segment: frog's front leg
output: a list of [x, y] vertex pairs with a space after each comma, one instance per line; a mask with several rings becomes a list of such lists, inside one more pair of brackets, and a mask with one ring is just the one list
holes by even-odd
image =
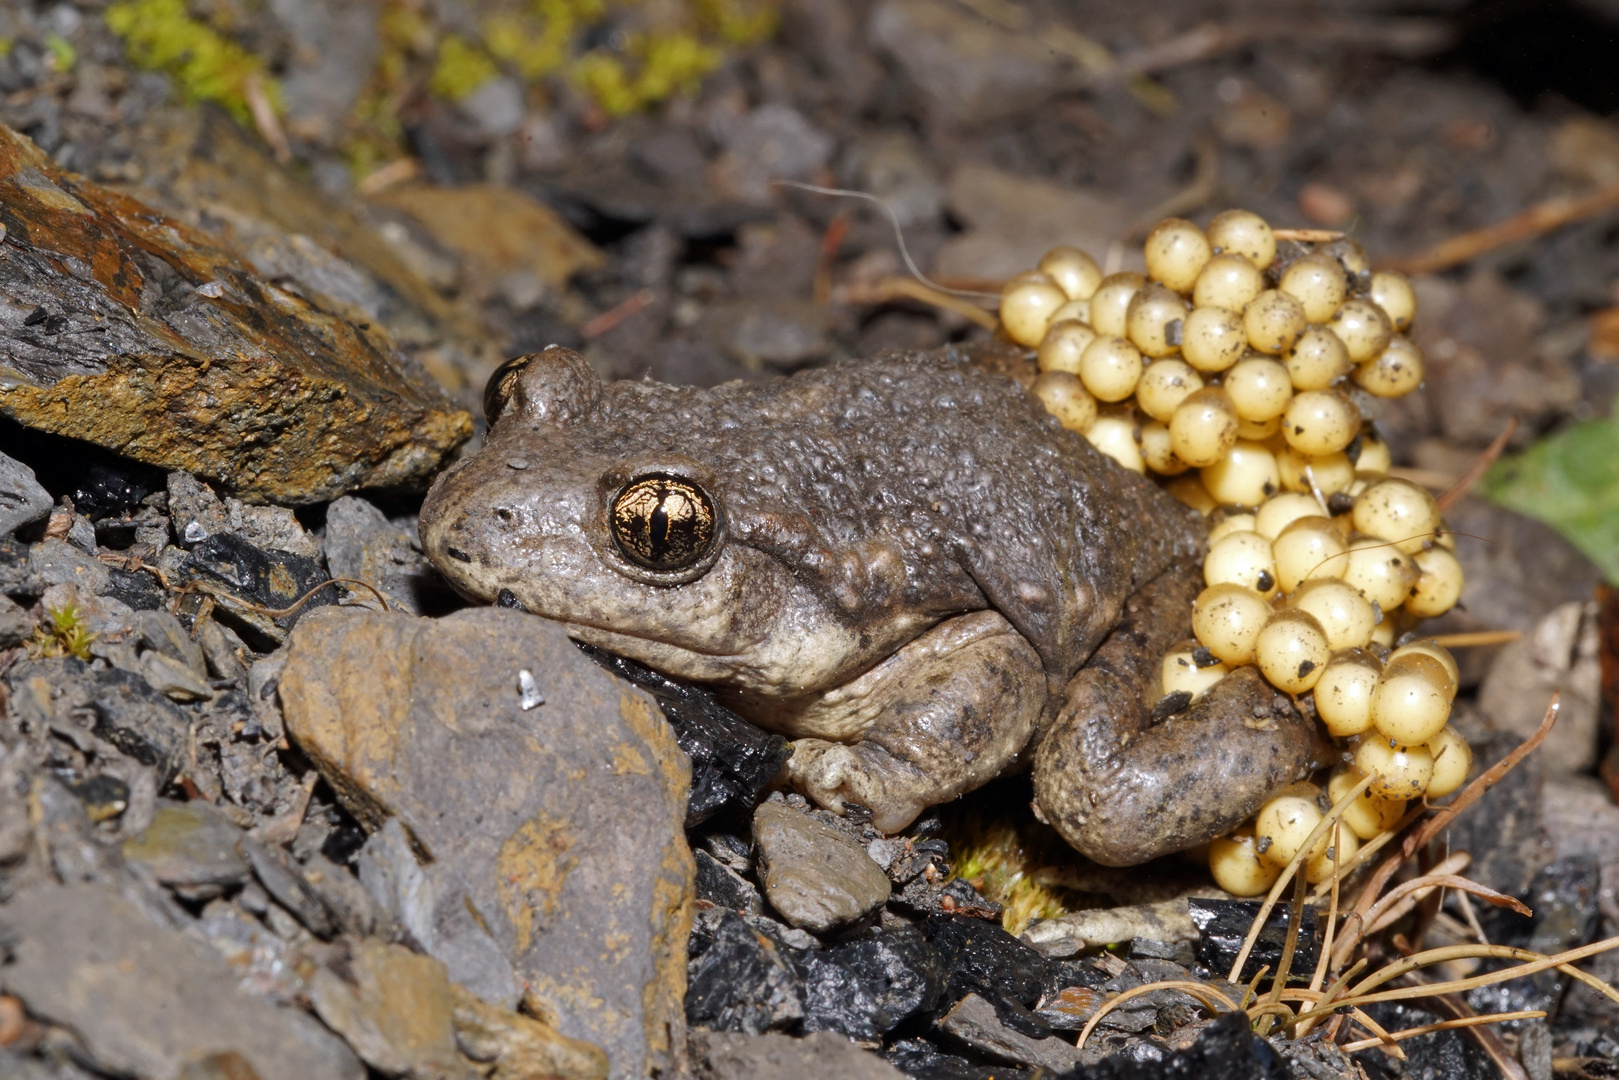
[[838, 811], [851, 802], [871, 809], [874, 826], [888, 833], [905, 828], [927, 807], [950, 801], [1000, 775], [1017, 757], [1032, 736], [1047, 699], [1046, 675], [1034, 647], [997, 611], [980, 611], [946, 620], [851, 683], [825, 694], [792, 721], [794, 730], [857, 742], [842, 743], [820, 738], [798, 739], [787, 767], [791, 784], [826, 807]]
[[1196, 566], [1166, 573], [1128, 601], [1120, 624], [1066, 688], [1034, 755], [1033, 776], [1037, 808], [1071, 845], [1094, 861], [1113, 866], [1133, 865], [1213, 839], [1247, 819], [1275, 791], [1326, 764], [1334, 750], [1317, 723], [1300, 716], [1290, 701], [1263, 681], [1255, 667], [1233, 671], [1182, 712], [1156, 723], [1151, 714], [1160, 694], [1162, 657], [1187, 631], [1191, 604], [1203, 584]]

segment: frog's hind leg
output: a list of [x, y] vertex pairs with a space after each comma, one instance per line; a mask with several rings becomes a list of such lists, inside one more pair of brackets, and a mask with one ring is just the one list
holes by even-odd
[[848, 803], [869, 808], [875, 827], [890, 833], [907, 827], [925, 808], [948, 801], [997, 777], [1015, 760], [1033, 735], [1047, 700], [1046, 676], [1035, 648], [996, 611], [981, 611], [946, 620], [847, 686], [827, 695], [798, 720], [799, 730], [848, 731], [852, 717], [869, 723], [857, 741], [847, 745], [810, 737], [797, 740], [787, 767], [791, 783], [824, 806], [841, 812]]
[[1161, 657], [1188, 632], [1191, 603], [1203, 585], [1195, 565], [1165, 573], [1128, 601], [1119, 625], [1069, 684], [1035, 750], [1033, 772], [1036, 807], [1073, 847], [1097, 862], [1113, 866], [1133, 865], [1210, 840], [1244, 821], [1276, 790], [1311, 773], [1331, 758], [1332, 747], [1317, 723], [1300, 716], [1288, 698], [1265, 683], [1255, 667], [1234, 670], [1182, 712], [1154, 724], [1152, 712], [1161, 692]]

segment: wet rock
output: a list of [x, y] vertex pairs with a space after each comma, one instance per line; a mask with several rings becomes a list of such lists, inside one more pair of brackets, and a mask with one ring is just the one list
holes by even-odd
[[460, 1051], [476, 1062], [493, 1064], [488, 1080], [528, 1080], [535, 1077], [555, 1077], [559, 1080], [605, 1080], [608, 1074], [608, 1058], [598, 1046], [565, 1037], [538, 1020], [488, 1004], [458, 984], [451, 984], [452, 1020]]
[[945, 244], [934, 263], [933, 273], [985, 280], [1003, 280], [1037, 263], [1046, 250], [1056, 244], [1070, 244], [1091, 252], [1106, 252], [1120, 221], [1129, 219], [1132, 211], [1113, 198], [1090, 191], [1060, 186], [1046, 180], [1018, 174], [980, 163], [964, 163], [951, 175], [945, 195], [950, 212], [966, 224], [968, 229]]
[[[62, 171], [25, 137], [0, 128], [0, 180], [10, 256], [0, 269], [10, 305], [2, 356], [23, 378], [0, 394], [0, 412], [30, 427], [107, 446], [135, 460], [220, 479], [244, 498], [299, 504], [331, 499], [354, 487], [419, 485], [471, 431], [471, 420], [382, 334], [364, 331], [258, 276], [247, 266], [177, 222], [141, 204]], [[23, 319], [36, 307], [48, 312], [46, 320], [25, 326]], [[69, 262], [84, 269], [82, 279], [65, 270]]]
[[328, 967], [319, 968], [310, 979], [309, 996], [316, 1013], [372, 1067], [391, 1076], [421, 1077], [425, 1080], [470, 1080], [473, 1072], [458, 1054], [452, 1019], [451, 987], [441, 962], [374, 939], [353, 942], [345, 959], [343, 977]]
[[[1407, 1057], [1398, 1074], [1378, 1061], [1379, 1055], [1362, 1055], [1356, 1058], [1373, 1080], [1392, 1080], [1396, 1076], [1412, 1076], [1435, 1080], [1475, 1080], [1498, 1077], [1502, 1074], [1476, 1040], [1457, 1030], [1445, 1030], [1403, 1041], [1401, 1045]], [[1393, 1031], [1433, 1024], [1450, 1018], [1448, 1014], [1431, 1012], [1410, 1004], [1399, 1001], [1374, 1003], [1365, 1010], [1384, 1030]]]
[[[333, 578], [357, 579], [369, 583], [382, 592], [390, 607], [413, 615], [448, 606], [454, 597], [407, 531], [389, 521], [380, 509], [361, 498], [346, 496], [333, 502], [327, 509], [324, 548], [328, 568]], [[377, 601], [365, 590], [351, 589], [354, 602], [373, 607]]]
[[11, 949], [11, 962], [0, 970], [0, 984], [24, 1001], [31, 1014], [77, 1031], [98, 1070], [164, 1078], [176, 1077], [186, 1063], [212, 1053], [236, 1052], [262, 1080], [304, 1080], [310, 1076], [362, 1079], [365, 1069], [344, 1044], [305, 1014], [272, 1006], [237, 987], [236, 978], [217, 954], [184, 934], [150, 922], [133, 904], [112, 892], [88, 884], [33, 888], [16, 896], [0, 912]]
[[850, 837], [781, 802], [767, 802], [759, 806], [753, 816], [753, 839], [767, 898], [788, 923], [817, 933], [863, 918], [886, 902], [892, 890], [888, 878], [860, 845]]
[[[1093, 1080], [1285, 1080], [1288, 1073], [1275, 1051], [1266, 1041], [1254, 1035], [1244, 1014], [1235, 1012], [1226, 1014], [1204, 1028], [1193, 1045], [1185, 1050], [1167, 1053], [1150, 1044], [1138, 1044], [1140, 1053], [1116, 1054], [1071, 1075]], [[1470, 1073], [1466, 1076], [1482, 1076], [1486, 1073]]]
[[201, 800], [182, 802], [159, 800], [150, 825], [138, 835], [124, 842], [122, 849], [126, 861], [147, 867], [156, 880], [175, 889], [180, 895], [189, 900], [203, 900], [220, 894], [225, 888], [246, 882], [250, 869], [236, 847], [243, 834], [224, 811]]
[[1523, 740], [1539, 726], [1553, 692], [1560, 694], [1558, 721], [1536, 754], [1548, 777], [1590, 772], [1598, 756], [1598, 719], [1601, 691], [1601, 677], [1596, 603], [1573, 601], [1558, 606], [1538, 622], [1524, 637], [1502, 647], [1481, 686], [1477, 703], [1493, 728]]
[[[1220, 976], [1229, 972], [1260, 908], [1260, 902], [1194, 898], [1190, 900], [1190, 915], [1200, 934], [1197, 947], [1198, 963]], [[1268, 918], [1239, 976], [1238, 982], [1247, 983], [1262, 965], [1268, 965], [1272, 975], [1278, 972], [1291, 912], [1285, 905], [1277, 905]], [[1306, 907], [1301, 921], [1291, 968], [1294, 980], [1305, 972], [1305, 981], [1318, 962], [1319, 946], [1314, 907]]]
[[1039, 1067], [1058, 1073], [1073, 1068], [1083, 1059], [1073, 1044], [1057, 1037], [1033, 1038], [1002, 1023], [993, 1005], [977, 994], [968, 994], [938, 1021], [940, 1030], [976, 1052], [998, 1060]]
[[1036, 35], [1010, 30], [940, 0], [884, 0], [872, 13], [869, 30], [872, 40], [898, 64], [910, 78], [955, 119], [972, 124], [1031, 111], [1070, 81], [1060, 52], [1042, 43]]
[[[360, 821], [373, 830], [394, 816], [431, 862], [421, 869], [432, 908], [399, 918], [407, 928], [463, 919], [479, 921], [525, 983], [524, 1007], [568, 1035], [604, 1046], [616, 1078], [676, 1067], [683, 1042], [684, 941], [690, 924], [692, 864], [681, 830], [688, 777], [686, 762], [650, 700], [588, 662], [553, 623], [499, 608], [470, 609], [433, 621], [356, 609], [326, 609], [308, 616], [292, 634], [278, 688], [289, 732]], [[518, 679], [528, 670], [546, 703], [523, 709]], [[411, 872], [396, 853], [383, 864], [397, 885]], [[455, 957], [422, 942], [460, 980]]]
[[791, 1026], [804, 1016], [804, 988], [788, 949], [729, 910], [716, 908], [705, 912], [691, 938], [688, 988], [685, 999], [686, 1020], [694, 1026], [754, 1035]]
[[892, 902], [901, 911], [915, 916], [962, 915], [987, 920], [998, 921], [1003, 911], [1003, 906], [982, 896], [967, 880], [960, 878], [946, 878], [941, 874], [924, 873], [907, 884]]
[[692, 1057], [695, 1076], [700, 1080], [797, 1080], [812, 1076], [836, 1077], [840, 1080], [900, 1080], [901, 1073], [876, 1055], [858, 1048], [842, 1037], [831, 1033], [817, 1033], [801, 1039], [778, 1034], [755, 1035], [715, 1031], [695, 1033], [692, 1040]]
[[[1543, 771], [1538, 754], [1530, 754], [1487, 791], [1473, 807], [1457, 817], [1447, 830], [1453, 850], [1472, 852], [1474, 860], [1466, 872], [1470, 878], [1508, 895], [1522, 895], [1538, 871], [1554, 858], [1549, 821], [1543, 817], [1543, 806], [1549, 808], [1557, 794], [1578, 792], [1581, 778], [1565, 777], [1556, 784], [1543, 784]], [[1494, 765], [1519, 745], [1522, 739], [1504, 733], [1470, 741], [1474, 752], [1474, 777]]]
[[54, 499], [38, 482], [32, 469], [8, 456], [0, 453], [0, 533], [9, 534], [19, 527], [44, 518], [50, 512]]
[[610, 671], [652, 694], [674, 731], [677, 742], [692, 762], [692, 787], [687, 810], [686, 827], [698, 824], [728, 805], [750, 812], [760, 792], [773, 781], [792, 751], [785, 738], [756, 727], [716, 701], [713, 696], [701, 688], [672, 680], [638, 663], [581, 643], [579, 648]]
[[936, 952], [947, 979], [945, 1000], [954, 1001], [969, 993], [977, 993], [993, 1001], [1007, 999], [1029, 1009], [1040, 1000], [1050, 970], [1048, 961], [1037, 952], [1010, 935], [999, 926], [964, 916], [934, 916], [923, 923], [923, 932]]
[[705, 851], [698, 849], [693, 852], [695, 863], [695, 896], [697, 900], [710, 902], [719, 906], [751, 914], [763, 914], [763, 904], [758, 889], [750, 882]]
[[875, 1040], [910, 1018], [934, 1009], [943, 991], [945, 977], [937, 955], [919, 931], [907, 925], [888, 930], [874, 930], [868, 935], [819, 952], [811, 952], [797, 957], [804, 980], [804, 1031], [831, 1030], [861, 1041]]
[[[314, 559], [281, 551], [260, 548], [232, 533], [217, 533], [202, 540], [193, 547], [179, 567], [182, 578], [197, 579], [249, 603], [277, 612], [288, 608], [329, 577]], [[296, 611], [274, 615], [227, 603], [215, 610], [275, 643], [284, 640], [285, 631], [310, 610], [335, 603], [340, 596], [334, 586], [316, 592]]]
[[[1494, 943], [1524, 948], [1549, 956], [1593, 941], [1602, 919], [1599, 904], [1601, 885], [1601, 863], [1589, 854], [1559, 859], [1540, 870], [1521, 899], [1534, 913], [1532, 918], [1494, 907], [1481, 915], [1488, 939]], [[1554, 1015], [1570, 980], [1556, 969], [1467, 991], [1466, 1001], [1479, 1012], [1543, 1009]], [[1492, 963], [1491, 968], [1507, 965]]]
[[523, 192], [493, 185], [468, 185], [460, 187], [407, 186], [388, 190], [377, 197], [378, 203], [410, 215], [438, 244], [461, 255], [469, 268], [475, 270], [485, 290], [511, 275], [530, 275], [545, 289], [560, 289], [574, 273], [604, 267], [606, 257], [549, 207]]

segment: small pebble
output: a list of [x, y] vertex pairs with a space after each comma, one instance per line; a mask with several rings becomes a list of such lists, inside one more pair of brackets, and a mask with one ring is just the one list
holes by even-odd
[[521, 669], [518, 674], [518, 684], [520, 692], [520, 706], [523, 711], [528, 711], [544, 703], [544, 699], [538, 689], [533, 673], [527, 669]]

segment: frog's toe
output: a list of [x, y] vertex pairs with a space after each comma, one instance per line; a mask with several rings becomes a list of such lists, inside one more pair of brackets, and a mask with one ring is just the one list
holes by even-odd
[[870, 810], [874, 827], [885, 833], [899, 832], [912, 823], [929, 804], [926, 800], [936, 786], [910, 764], [897, 761], [877, 746], [860, 743], [846, 745], [807, 738], [793, 742], [793, 755], [786, 766], [790, 784], [822, 807], [842, 815], [854, 804]]

